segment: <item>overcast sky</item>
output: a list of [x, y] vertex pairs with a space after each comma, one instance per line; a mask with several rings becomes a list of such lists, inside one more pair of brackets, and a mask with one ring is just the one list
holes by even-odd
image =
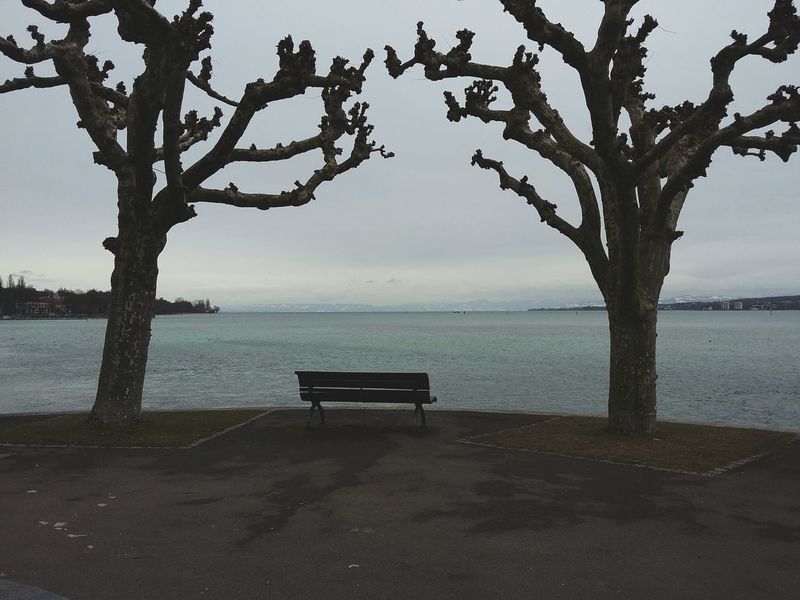
[[[198, 204], [198, 217], [173, 229], [161, 258], [158, 294], [165, 297], [209, 298], [224, 309], [280, 303], [358, 303], [380, 305], [458, 303], [480, 299], [515, 308], [587, 302], [601, 299], [580, 252], [565, 238], [540, 222], [534, 210], [511, 192], [500, 191], [495, 174], [469, 166], [475, 148], [503, 162], [518, 177], [526, 174], [542, 195], [557, 204], [562, 215], [574, 219], [579, 213], [570, 183], [557, 169], [513, 142], [503, 142], [498, 128], [471, 119], [457, 124], [446, 121], [442, 90], [461, 93], [470, 81], [427, 82], [418, 67], [395, 82], [385, 73], [383, 45], [392, 44], [404, 60], [414, 51], [416, 21], [422, 20], [441, 51], [452, 47], [456, 31], [465, 27], [477, 32], [472, 52], [475, 61], [507, 65], [524, 37], [520, 26], [493, 0], [324, 1], [320, 0], [206, 0], [203, 5], [215, 15], [213, 85], [228, 97], [238, 97], [247, 81], [272, 78], [276, 68], [275, 45], [285, 35], [312, 40], [322, 72], [337, 53], [357, 63], [367, 46], [376, 52], [361, 99], [369, 101], [375, 139], [397, 155], [389, 161], [376, 157], [316, 191], [317, 200], [303, 207], [262, 211]], [[107, 170], [92, 164], [90, 143], [63, 88], [0, 94], [0, 273], [24, 274], [29, 284], [53, 288], [108, 289], [113, 259], [100, 242], [116, 232], [115, 180]], [[723, 150], [690, 194], [679, 227], [687, 232], [674, 246], [672, 268], [661, 297], [721, 294], [735, 296], [800, 293], [800, 163], [798, 154], [787, 164], [770, 155], [764, 163]], [[657, 94], [655, 106], [705, 98], [710, 84], [709, 58], [727, 42], [732, 28], [755, 36], [765, 31], [771, 0], [640, 1], [634, 16], [653, 14], [661, 25], [650, 37], [646, 88]], [[268, 108], [242, 140], [264, 148], [315, 134], [322, 110], [318, 92]], [[737, 110], [745, 114], [759, 106], [782, 83], [798, 83], [798, 57], [779, 67], [757, 60], [744, 61], [733, 79]], [[277, 165], [228, 168], [213, 182], [223, 188], [231, 180], [243, 191], [279, 192], [306, 178], [321, 160], [317, 155]], [[577, 134], [589, 141], [588, 120], [575, 76], [547, 49], [540, 66], [547, 95]], [[141, 48], [125, 47], [115, 37], [113, 17], [99, 20], [89, 49], [118, 66], [110, 81], [131, 80], [140, 64]], [[602, 6], [597, 0], [540, 1], [548, 14], [591, 46]], [[12, 34], [27, 45], [26, 25], [42, 21], [14, 0], [2, 1], [0, 35]], [[185, 105], [210, 115], [214, 103], [191, 90]], [[0, 56], [0, 80], [21, 75], [23, 68]], [[184, 9], [187, 0], [158, 0], [158, 9], [171, 15]], [[64, 32], [58, 25], [40, 27], [50, 37]]]

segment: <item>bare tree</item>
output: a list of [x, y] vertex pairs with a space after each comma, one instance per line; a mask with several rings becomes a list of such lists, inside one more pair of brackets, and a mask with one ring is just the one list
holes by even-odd
[[[389, 156], [369, 139], [373, 128], [366, 120], [367, 103], [354, 103], [348, 110], [345, 105], [352, 95], [361, 92], [365, 70], [374, 56], [368, 49], [359, 67], [350, 67], [346, 59], [335, 57], [327, 74], [317, 75], [315, 52], [307, 40], [296, 49], [290, 36], [282, 40], [277, 47], [279, 68], [270, 82], [260, 78], [247, 84], [238, 100], [231, 100], [211, 86], [212, 64], [209, 56], [203, 58], [196, 73], [190, 69], [210, 47], [212, 14], [200, 11], [201, 0], [190, 0], [186, 11], [170, 20], [156, 10], [154, 0], [19, 0], [48, 21], [66, 24], [66, 36], [49, 42], [34, 24], [27, 28], [34, 45], [23, 49], [12, 36], [0, 39], [0, 52], [11, 60], [27, 65], [23, 75], [0, 84], [0, 93], [35, 88], [66, 87], [79, 117], [79, 126], [85, 130], [96, 147], [94, 162], [111, 170], [117, 179], [118, 233], [102, 243], [115, 256], [111, 282], [112, 296], [99, 381], [91, 419], [105, 423], [126, 423], [139, 418], [158, 273], [157, 262], [171, 228], [196, 216], [193, 203], [207, 202], [262, 209], [308, 204], [320, 185], [362, 164], [374, 151]], [[255, 115], [269, 104], [304, 94], [308, 89], [320, 89], [324, 112], [316, 136], [266, 148], [240, 147], [240, 141]], [[312, 151], [321, 151], [321, 165], [293, 189], [278, 193], [244, 193], [232, 183], [222, 190], [203, 187], [206, 181], [232, 163], [281, 161]], [[109, 61], [102, 63], [86, 50], [94, 17], [110, 14], [116, 17], [120, 39], [144, 46], [144, 67], [128, 91], [123, 82], [113, 87], [105, 84], [114, 65]], [[232, 106], [232, 114], [223, 126], [223, 112], [217, 107], [211, 117], [199, 117], [197, 111], [183, 108], [187, 81], [221, 104]], [[215, 143], [197, 160], [185, 169], [181, 160], [185, 152], [204, 140], [219, 126]], [[55, 76], [37, 76], [33, 65], [51, 63]], [[156, 189], [155, 164], [166, 173], [166, 186]], [[352, 148], [347, 155], [337, 144], [344, 135], [352, 136]], [[118, 131], [126, 130], [124, 145], [118, 140]]]
[[[583, 254], [606, 303], [610, 332], [609, 429], [618, 433], [654, 433], [656, 426], [656, 322], [658, 297], [669, 268], [671, 246], [683, 233], [677, 229], [679, 215], [694, 180], [705, 175], [714, 153], [725, 146], [740, 155], [764, 158], [769, 151], [787, 161], [800, 142], [800, 96], [796, 85], [784, 85], [767, 97], [766, 105], [750, 114], [727, 114], [734, 97], [730, 82], [735, 67], [748, 56], [779, 64], [798, 50], [800, 23], [792, 0], [775, 0], [765, 33], [752, 41], [734, 30], [731, 42], [711, 58], [711, 85], [707, 98], [698, 104], [687, 101], [677, 106], [649, 109], [646, 104], [655, 97], [644, 90], [646, 39], [658, 23], [647, 15], [635, 30], [629, 13], [638, 0], [606, 0], [594, 47], [587, 48], [568, 29], [550, 21], [535, 0], [500, 0], [501, 6], [519, 22], [532, 42], [555, 51], [579, 76], [591, 125], [592, 141], [586, 142], [575, 136], [543, 90], [536, 55], [519, 46], [509, 67], [473, 62], [470, 50], [474, 33], [465, 29], [456, 34], [459, 44], [446, 53], [439, 53], [419, 22], [414, 57], [403, 63], [393, 48], [386, 46], [388, 72], [395, 78], [419, 63], [427, 79], [434, 81], [463, 77], [476, 79], [466, 90], [463, 105], [451, 92], [445, 92], [448, 119], [455, 122], [468, 117], [503, 124], [503, 138], [516, 141], [562, 170], [572, 180], [581, 210], [580, 224], [570, 223], [558, 214], [556, 204], [540, 195], [525, 175], [521, 179], [509, 173], [501, 162], [476, 151], [471, 164], [497, 173], [501, 188], [512, 190], [536, 210], [541, 220], [571, 240]], [[508, 91], [512, 104], [507, 110], [493, 107], [500, 84]], [[783, 123], [782, 133], [765, 129]]]

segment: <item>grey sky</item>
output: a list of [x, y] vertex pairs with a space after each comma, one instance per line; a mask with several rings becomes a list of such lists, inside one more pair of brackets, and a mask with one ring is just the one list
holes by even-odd
[[[391, 43], [405, 60], [412, 53], [418, 19], [445, 50], [453, 43], [455, 31], [465, 27], [476, 31], [473, 60], [508, 65], [517, 46], [525, 41], [521, 28], [495, 2], [484, 0], [409, 0], [402, 2], [295, 0], [206, 0], [203, 5], [215, 14], [213, 85], [230, 97], [238, 97], [247, 81], [272, 77], [276, 69], [275, 44], [285, 35], [312, 40], [322, 72], [336, 53], [358, 62], [367, 46], [376, 52], [361, 99], [369, 101], [375, 139], [397, 154], [391, 161], [375, 158], [317, 191], [317, 200], [302, 208], [261, 211], [198, 205], [198, 218], [174, 228], [160, 262], [159, 295], [209, 298], [224, 307], [279, 303], [423, 304], [484, 299], [517, 308], [596, 300], [600, 298], [581, 255], [564, 237], [540, 223], [536, 213], [512, 193], [500, 191], [495, 174], [469, 166], [471, 154], [478, 147], [518, 176], [527, 174], [541, 194], [557, 204], [562, 215], [575, 218], [579, 211], [568, 181], [551, 166], [512, 142], [502, 142], [499, 129], [473, 120], [448, 123], [441, 93], [448, 88], [459, 95], [469, 80], [430, 83], [416, 70], [395, 81], [385, 73], [383, 45]], [[108, 289], [113, 258], [99, 243], [116, 232], [115, 181], [108, 171], [91, 163], [91, 145], [85, 133], [74, 126], [77, 118], [63, 88], [0, 94], [2, 146], [0, 153], [0, 265], [3, 274], [24, 272], [29, 283], [39, 286]], [[799, 292], [800, 162], [736, 157], [723, 149], [690, 194], [679, 227], [687, 232], [675, 245], [663, 297], [693, 294], [755, 295]], [[708, 59], [725, 44], [732, 29], [755, 35], [764, 31], [770, 0], [641, 1], [635, 16], [652, 13], [661, 25], [650, 37], [647, 88], [657, 94], [655, 106], [705, 98], [710, 82]], [[318, 93], [268, 108], [243, 140], [264, 147], [313, 135], [322, 111]], [[751, 59], [734, 76], [735, 110], [746, 113], [761, 105], [780, 83], [797, 83], [798, 57], [779, 67]], [[548, 96], [576, 133], [588, 140], [588, 120], [574, 75], [550, 52], [543, 52], [541, 69]], [[281, 191], [306, 176], [318, 164], [318, 156], [267, 167], [261, 165], [225, 170], [215, 183], [224, 187], [231, 180], [243, 191]], [[597, 0], [539, 2], [549, 14], [591, 45], [602, 6]], [[117, 42], [113, 19], [104, 19], [89, 48], [118, 65], [110, 79], [131, 81], [142, 51]], [[27, 46], [26, 24], [42, 22], [14, 0], [2, 2], [0, 35], [12, 34]], [[186, 103], [210, 115], [214, 103], [192, 90]], [[20, 75], [23, 68], [0, 56], [0, 80]], [[158, 0], [159, 10], [171, 14], [182, 11], [187, 0]], [[41, 27], [47, 35], [59, 36], [59, 26]]]

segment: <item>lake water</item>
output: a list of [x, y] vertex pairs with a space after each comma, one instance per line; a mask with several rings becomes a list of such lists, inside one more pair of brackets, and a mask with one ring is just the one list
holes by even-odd
[[[606, 408], [608, 351], [607, 321], [604, 312], [515, 312], [509, 313], [292, 313], [226, 314], [159, 317], [155, 318], [144, 396], [145, 408], [256, 406], [301, 406], [294, 370], [427, 371], [440, 409], [480, 409], [559, 412], [604, 415]], [[658, 416], [668, 419], [784, 428], [800, 430], [800, 312], [663, 312], [659, 316], [658, 361]], [[93, 401], [106, 321], [102, 320], [0, 321], [0, 413], [43, 411], [88, 410]]]

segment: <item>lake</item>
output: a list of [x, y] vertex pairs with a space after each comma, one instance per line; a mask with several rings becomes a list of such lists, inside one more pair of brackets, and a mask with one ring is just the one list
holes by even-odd
[[[144, 396], [145, 408], [195, 408], [241, 406], [301, 406], [294, 370], [426, 371], [430, 374], [432, 390], [440, 402], [432, 408], [555, 412], [604, 415], [607, 406], [608, 330], [604, 312], [538, 311], [534, 312], [436, 313], [275, 313], [160, 316], [155, 319]], [[800, 311], [746, 311], [712, 312], [662, 311], [659, 316], [658, 361], [658, 405], [660, 418], [800, 430], [800, 372], [798, 358]], [[102, 320], [56, 320], [48, 321], [0, 321], [0, 413], [43, 412], [90, 409], [93, 401], [106, 322]]]

